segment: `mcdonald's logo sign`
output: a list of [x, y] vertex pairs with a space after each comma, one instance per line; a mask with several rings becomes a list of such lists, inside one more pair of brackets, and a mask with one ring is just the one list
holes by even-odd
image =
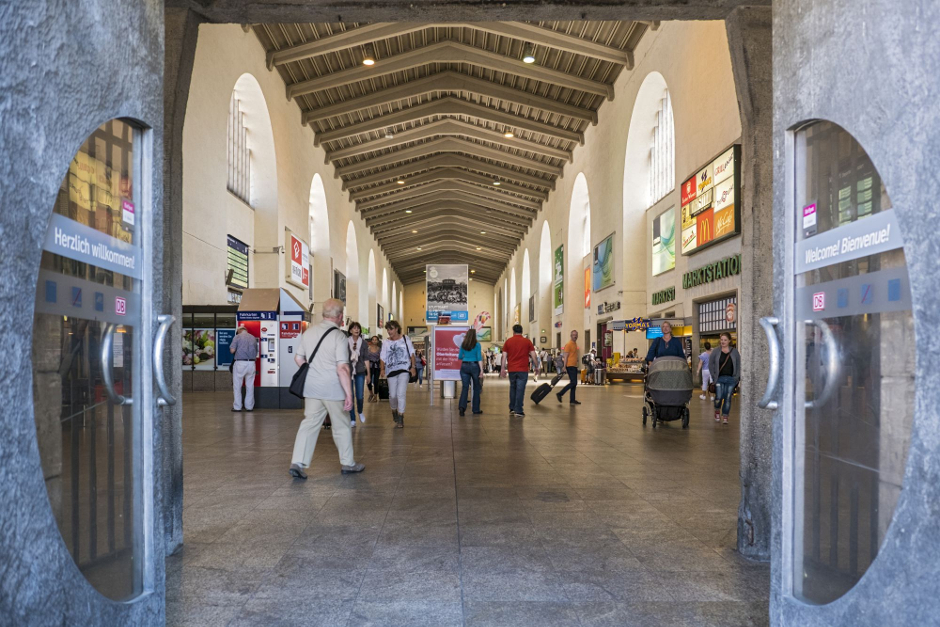
[[696, 231], [696, 247], [699, 247], [713, 240], [715, 236], [714, 229], [714, 214], [711, 208], [697, 216]]

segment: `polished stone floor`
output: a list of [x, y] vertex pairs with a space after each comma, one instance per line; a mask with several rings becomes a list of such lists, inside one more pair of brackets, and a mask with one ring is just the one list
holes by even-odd
[[483, 416], [459, 418], [455, 403], [425, 389], [409, 389], [405, 430], [393, 430], [387, 402], [366, 405], [367, 423], [354, 431], [356, 458], [368, 466], [362, 475], [342, 476], [330, 432], [322, 430], [308, 481], [294, 481], [286, 475], [300, 411], [230, 412], [231, 396], [221, 393], [195, 393], [184, 397], [185, 547], [167, 562], [167, 620], [170, 625], [486, 626], [767, 625], [769, 567], [744, 560], [734, 552], [736, 510], [739, 498], [737, 410], [729, 426], [715, 425], [707, 403], [693, 396], [691, 428], [684, 432], [676, 421], [654, 431], [641, 425], [641, 387], [629, 384], [578, 388], [581, 406], [560, 405], [551, 396], [537, 408], [528, 403], [526, 418], [508, 417], [508, 384], [491, 378], [483, 386]]

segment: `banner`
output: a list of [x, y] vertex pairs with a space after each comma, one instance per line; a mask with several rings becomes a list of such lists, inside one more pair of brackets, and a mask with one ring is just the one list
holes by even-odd
[[560, 245], [554, 252], [553, 277], [553, 314], [557, 316], [562, 314], [564, 310], [564, 245]]
[[513, 324], [521, 324], [521, 303], [517, 303], [513, 310]]
[[309, 245], [291, 231], [285, 228], [285, 246], [288, 253], [287, 257], [286, 279], [288, 283], [304, 289], [309, 289], [310, 284], [309, 269]]
[[673, 269], [675, 265], [675, 238], [676, 234], [675, 221], [675, 207], [670, 207], [667, 211], [654, 218], [652, 226], [652, 275], [656, 276]]
[[[594, 247], [593, 252], [593, 291], [597, 292], [612, 286], [615, 282], [614, 275], [613, 234], [612, 233]], [[673, 241], [673, 252], [674, 250], [674, 239]]]
[[468, 291], [469, 273], [467, 264], [436, 264], [426, 266], [426, 314], [428, 322], [437, 323], [442, 316], [448, 317], [450, 321], [463, 322], [469, 322]]
[[591, 287], [592, 283], [591, 270], [590, 266], [584, 269], [584, 308], [589, 309], [591, 305]]
[[434, 335], [433, 348], [434, 354], [433, 364], [434, 370], [432, 379], [460, 381], [460, 367], [459, 352], [466, 333], [470, 327], [446, 327], [434, 327]]
[[536, 295], [533, 294], [529, 299], [529, 315], [528, 320], [530, 323], [535, 321], [536, 313]]

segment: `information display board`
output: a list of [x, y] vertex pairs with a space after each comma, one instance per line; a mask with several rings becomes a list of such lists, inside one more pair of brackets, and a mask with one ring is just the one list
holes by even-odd
[[234, 237], [227, 234], [227, 275], [231, 275], [227, 283], [227, 285], [240, 289], [247, 289], [249, 282], [248, 245]]
[[460, 381], [460, 368], [459, 351], [469, 327], [459, 327], [447, 326], [434, 328], [433, 349], [434, 353], [433, 366], [433, 379], [443, 381]]
[[741, 233], [740, 204], [740, 145], [735, 144], [722, 153], [682, 184], [681, 193], [681, 248], [683, 256], [692, 254]]
[[468, 292], [469, 274], [468, 264], [435, 264], [426, 266], [426, 321], [436, 323], [442, 318], [446, 318], [452, 322], [469, 322]]

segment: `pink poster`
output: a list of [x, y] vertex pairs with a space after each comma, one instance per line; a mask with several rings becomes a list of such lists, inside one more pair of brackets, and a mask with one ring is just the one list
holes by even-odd
[[459, 350], [469, 327], [434, 327], [434, 380], [460, 380], [460, 369]]

